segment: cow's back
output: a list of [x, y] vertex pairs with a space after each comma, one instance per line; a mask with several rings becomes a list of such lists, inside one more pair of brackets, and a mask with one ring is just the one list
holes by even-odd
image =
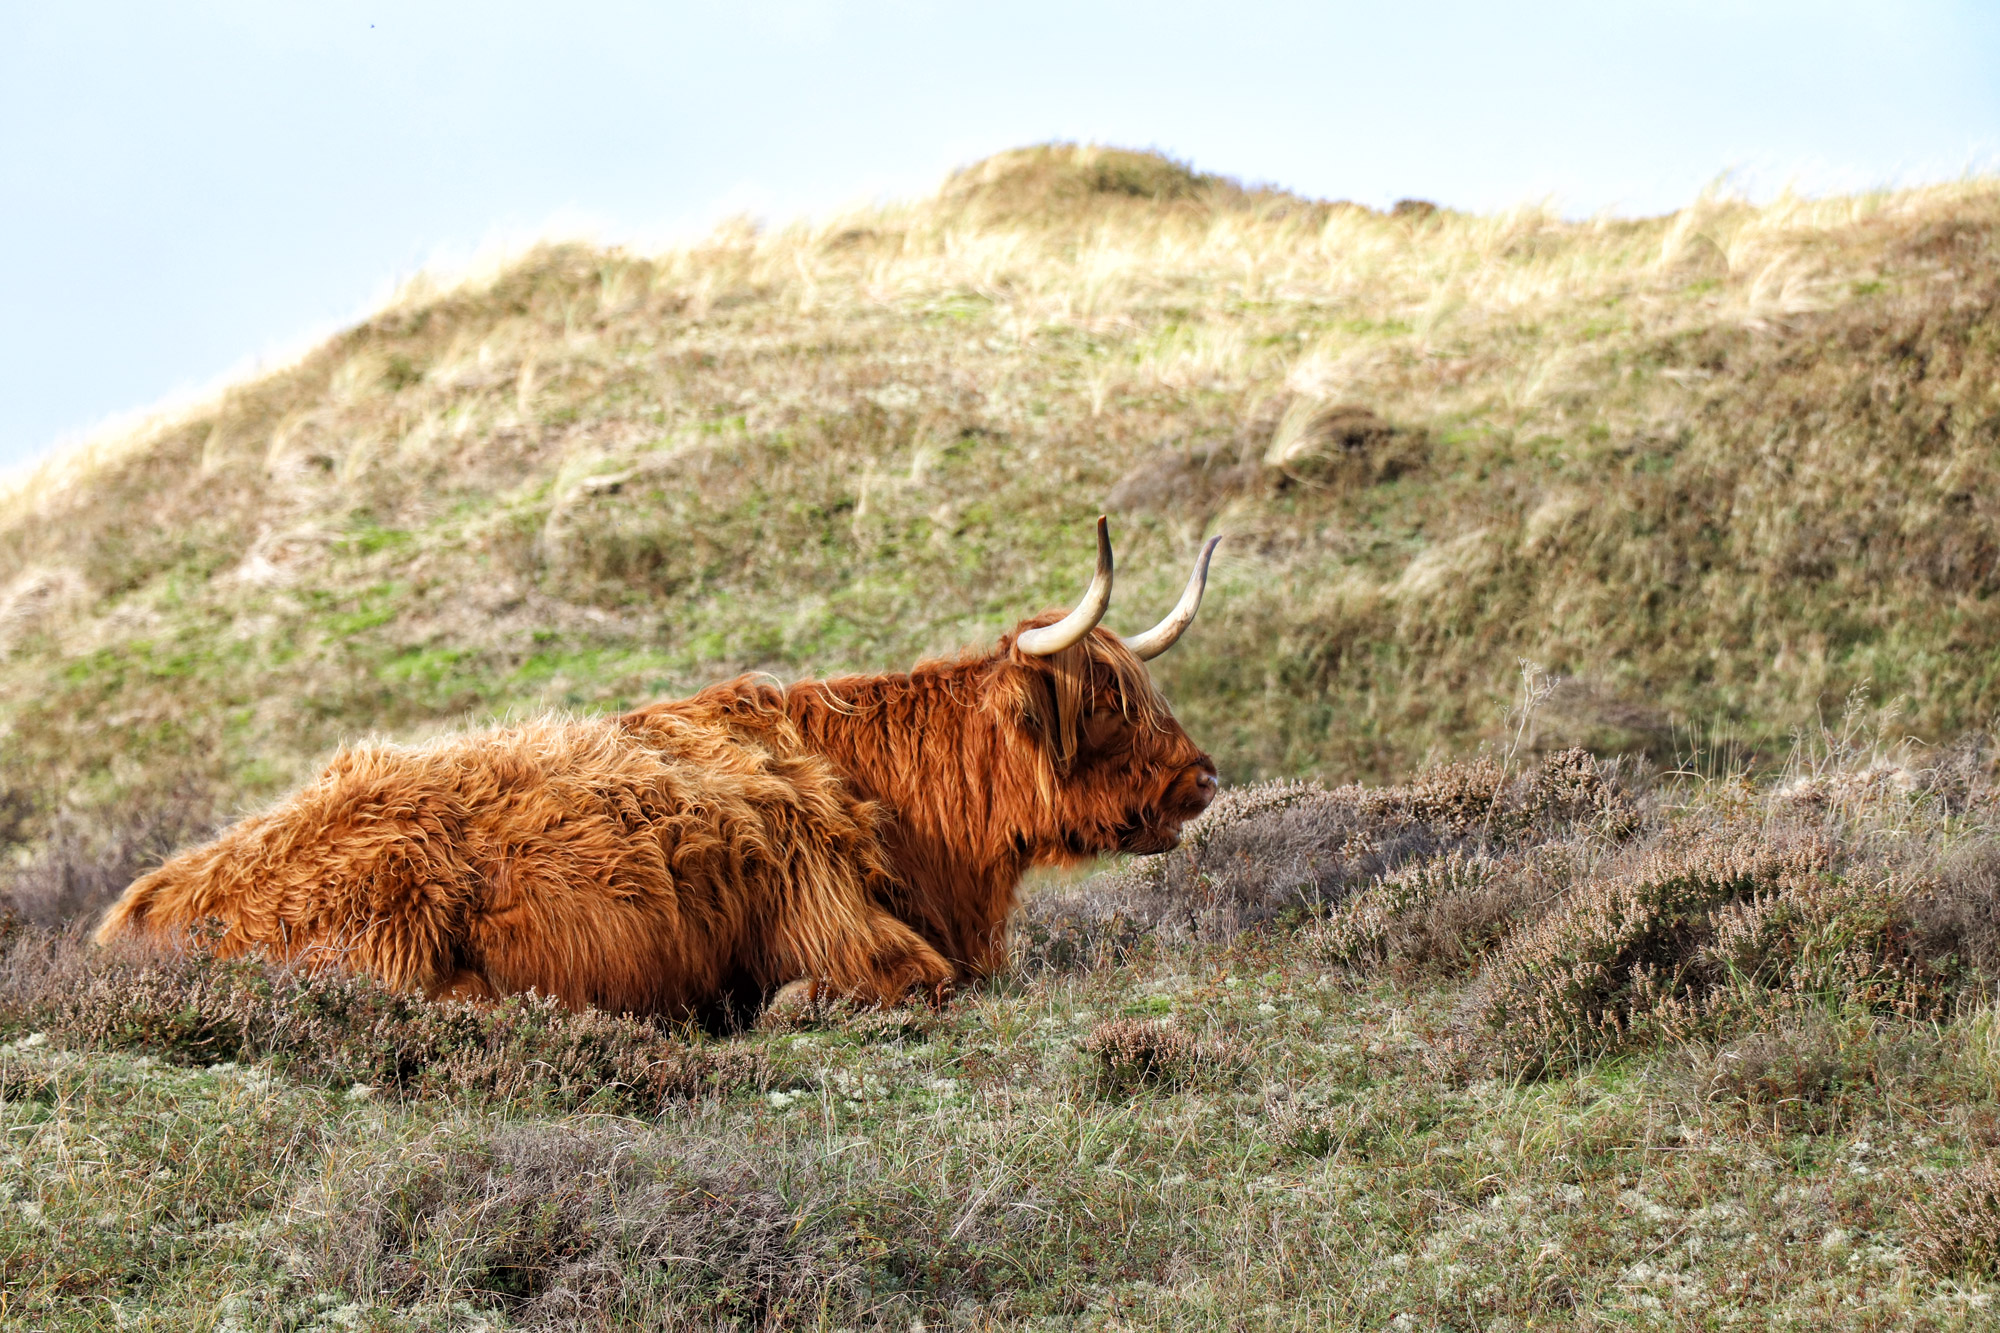
[[639, 728], [624, 721], [548, 718], [417, 747], [367, 745], [343, 751], [318, 778], [271, 810], [236, 823], [211, 844], [184, 852], [132, 885], [99, 927], [100, 942], [131, 934], [173, 941], [207, 917], [222, 922], [221, 953], [260, 949], [275, 957], [365, 970], [402, 989], [476, 995], [534, 990], [614, 1010], [678, 1012], [707, 1003], [740, 978], [768, 985], [768, 925], [787, 896], [880, 867], [869, 808], [852, 801], [823, 760], [763, 744], [757, 736], [691, 719], [661, 715]]

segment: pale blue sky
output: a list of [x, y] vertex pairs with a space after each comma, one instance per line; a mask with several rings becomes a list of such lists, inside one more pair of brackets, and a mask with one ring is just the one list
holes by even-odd
[[744, 209], [776, 222], [873, 197], [924, 193], [949, 169], [1001, 148], [1056, 138], [1161, 148], [1208, 170], [1377, 205], [1410, 195], [1480, 210], [1553, 195], [1568, 213], [1668, 211], [1729, 169], [1760, 196], [1791, 180], [1814, 192], [1944, 178], [2000, 163], [2000, 3], [1382, 3], [843, 3], [837, 0], [720, 4], [133, 3], [0, 1], [0, 468], [44, 453], [60, 439], [333, 329], [430, 259], [582, 216], [607, 239], [683, 236]]

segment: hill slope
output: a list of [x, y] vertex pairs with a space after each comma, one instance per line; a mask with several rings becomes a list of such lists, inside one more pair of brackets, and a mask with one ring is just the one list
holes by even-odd
[[[1990, 734], [1925, 751], [1859, 697], [1792, 747], [1781, 783], [1603, 762], [1559, 742], [1658, 749], [1728, 737], [1769, 752], [1826, 697], [1868, 680], [1937, 738], [1992, 710], [1994, 186], [1754, 209], [1712, 202], [1645, 223], [1367, 211], [1242, 189], [1147, 156], [1057, 149], [1009, 154], [952, 179], [934, 200], [768, 237], [732, 232], [658, 258], [554, 248], [455, 289], [418, 291], [294, 365], [172, 421], [45, 470], [0, 517], [0, 925], [0, 1319], [56, 1328], [1061, 1327], [1311, 1328], [1988, 1327], [2000, 1276], [2000, 806]], [[904, 664], [1075, 594], [1098, 506], [1117, 515], [1120, 629], [1157, 616], [1203, 533], [1233, 535], [1201, 625], [1159, 667], [1181, 713], [1237, 779], [1177, 850], [1037, 890], [1014, 919], [1008, 968], [938, 1009], [767, 1013], [751, 1030], [713, 1035], [522, 997], [470, 1008], [245, 960], [93, 949], [64, 931], [210, 814], [290, 781], [344, 734], [424, 731], [516, 708], [600, 708], [753, 666], [790, 674]], [[1262, 770], [1388, 771], [1498, 735], [1522, 655], [1560, 674], [1524, 697], [1496, 751], [1388, 786], [1239, 781]]]
[[1763, 206], [1705, 199], [1666, 219], [1569, 223], [1534, 208], [1490, 217], [1405, 206], [1392, 215], [1239, 187], [1143, 154], [1043, 147], [1002, 155], [956, 176], [932, 199], [762, 235], [742, 227], [660, 256], [559, 245], [449, 289], [421, 285], [298, 361], [183, 415], [44, 469], [0, 505], [0, 748], [24, 838], [55, 800], [91, 803], [193, 782], [232, 802], [289, 784], [343, 736], [423, 730], [528, 707], [609, 708], [751, 668], [787, 676], [888, 667], [992, 636], [1018, 616], [1071, 598], [1086, 572], [1088, 520], [1108, 508], [1122, 555], [1117, 628], [1152, 622], [1203, 534], [1229, 533], [1199, 630], [1159, 665], [1182, 717], [1236, 780], [1271, 773], [1393, 774], [1434, 751], [1466, 751], [1496, 727], [1524, 656], [1563, 677], [1536, 742], [1669, 751], [1721, 731], [1763, 748], [1859, 683], [1902, 697], [1910, 726], [1942, 738], [2000, 709], [1996, 347], [1995, 184]]

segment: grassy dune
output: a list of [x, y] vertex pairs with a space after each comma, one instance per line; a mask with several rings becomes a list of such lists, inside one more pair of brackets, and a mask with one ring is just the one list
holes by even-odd
[[1534, 745], [1673, 753], [1720, 737], [1765, 756], [1863, 682], [1927, 739], [1946, 740], [2000, 710], [1996, 625], [1994, 231], [2000, 196], [1988, 182], [1762, 207], [1706, 198], [1665, 219], [1571, 223], [1534, 208], [1482, 217], [1409, 206], [1392, 215], [1240, 188], [1141, 154], [1034, 148], [969, 168], [932, 199], [763, 234], [742, 227], [660, 256], [556, 246], [442, 288], [420, 281], [374, 318], [210, 404], [49, 464], [0, 503], [0, 747], [28, 837], [59, 803], [112, 802], [198, 783], [225, 806], [289, 785], [344, 736], [421, 731], [529, 707], [607, 708], [754, 668], [785, 676], [891, 667], [991, 636], [1019, 615], [1072, 597], [1085, 571], [1089, 519], [1112, 512], [1122, 560], [1117, 625], [1151, 623], [1204, 533], [1229, 533], [1203, 629], [1161, 666], [1170, 696], [1234, 781], [1276, 775], [1388, 778], [1494, 738], [1523, 656], [1561, 678]]
[[[1239, 187], [1142, 154], [1034, 148], [980, 163], [926, 200], [762, 235], [742, 227], [660, 256], [553, 246], [452, 284], [417, 284], [368, 322], [213, 402], [51, 463], [0, 498], [0, 1035], [0, 1327], [196, 1330], [779, 1328], [1976, 1329], [2000, 1314], [2000, 789], [1994, 784], [2000, 436], [1993, 183], [1757, 207], [1715, 198], [1641, 222], [1358, 208]], [[1076, 594], [1101, 510], [1121, 550], [1115, 628], [1152, 623], [1205, 535], [1229, 533], [1201, 620], [1157, 674], [1231, 786], [1177, 852], [1041, 882], [1018, 918], [1008, 972], [938, 1011], [798, 1014], [721, 1036], [517, 1000], [473, 1010], [239, 961], [88, 950], [69, 928], [178, 843], [297, 780], [345, 736], [420, 734], [530, 708], [607, 709], [753, 668], [787, 676], [906, 666]]]

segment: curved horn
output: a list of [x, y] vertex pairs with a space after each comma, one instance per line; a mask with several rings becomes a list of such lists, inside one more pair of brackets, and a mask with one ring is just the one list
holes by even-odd
[[1108, 608], [1113, 585], [1113, 558], [1108, 532], [1108, 518], [1101, 516], [1097, 522], [1097, 566], [1091, 582], [1075, 609], [1055, 624], [1021, 632], [1014, 643], [1019, 651], [1031, 656], [1048, 656], [1078, 643], [1099, 622]]
[[1203, 594], [1211, 556], [1221, 537], [1208, 540], [1199, 556], [1182, 596], [1171, 612], [1153, 628], [1141, 634], [1124, 638], [1122, 643], [1140, 660], [1149, 660], [1167, 651], [1195, 619]]

